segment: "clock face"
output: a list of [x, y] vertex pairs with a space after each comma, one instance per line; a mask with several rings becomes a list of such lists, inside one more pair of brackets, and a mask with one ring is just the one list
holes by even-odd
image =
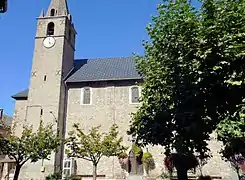
[[46, 37], [43, 42], [44, 47], [49, 48], [53, 47], [55, 44], [55, 39], [52, 37]]

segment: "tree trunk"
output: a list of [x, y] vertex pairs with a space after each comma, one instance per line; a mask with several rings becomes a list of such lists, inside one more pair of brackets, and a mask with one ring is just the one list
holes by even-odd
[[96, 180], [97, 176], [97, 164], [93, 164], [93, 180]]
[[178, 180], [188, 180], [187, 170], [188, 172], [188, 170], [184, 168], [178, 168], [177, 170], [177, 174]]
[[20, 165], [16, 165], [15, 170], [14, 176], [13, 180], [18, 180], [18, 179], [20, 172], [21, 166]]

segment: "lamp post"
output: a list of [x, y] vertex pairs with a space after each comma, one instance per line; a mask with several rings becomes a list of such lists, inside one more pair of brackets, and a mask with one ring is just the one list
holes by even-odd
[[3, 120], [3, 110], [4, 109], [0, 108], [0, 120]]
[[5, 13], [7, 11], [8, 7], [8, 0], [0, 0], [0, 13]]

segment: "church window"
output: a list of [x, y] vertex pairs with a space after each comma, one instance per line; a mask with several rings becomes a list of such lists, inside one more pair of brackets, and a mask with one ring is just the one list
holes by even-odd
[[76, 171], [77, 167], [76, 162], [77, 161], [72, 158], [65, 158], [63, 162], [63, 175], [62, 175], [64, 179], [68, 176], [74, 175]]
[[41, 109], [40, 114], [41, 117], [43, 114], [43, 109]]
[[55, 9], [51, 9], [50, 14], [50, 16], [54, 16], [55, 14]]
[[91, 104], [91, 88], [90, 87], [86, 87], [82, 89], [82, 96], [81, 101], [82, 103], [80, 104], [84, 104], [87, 105]]
[[68, 159], [67, 158], [64, 162], [63, 171], [65, 177], [66, 175], [66, 177], [71, 175], [71, 161]]
[[44, 81], [46, 81], [47, 80], [47, 76], [45, 75], [44, 77]]
[[135, 86], [133, 87], [131, 87], [130, 90], [130, 103], [139, 103], [140, 91], [139, 87]]
[[68, 38], [70, 42], [71, 39], [71, 29], [69, 29], [69, 31]]
[[55, 26], [53, 22], [51, 22], [48, 24], [47, 31], [47, 35], [54, 35], [54, 28]]

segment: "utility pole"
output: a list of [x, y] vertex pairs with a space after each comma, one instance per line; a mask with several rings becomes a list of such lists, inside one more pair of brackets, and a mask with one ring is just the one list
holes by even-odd
[[8, 7], [8, 0], [0, 0], [0, 13], [5, 13], [7, 11]]

